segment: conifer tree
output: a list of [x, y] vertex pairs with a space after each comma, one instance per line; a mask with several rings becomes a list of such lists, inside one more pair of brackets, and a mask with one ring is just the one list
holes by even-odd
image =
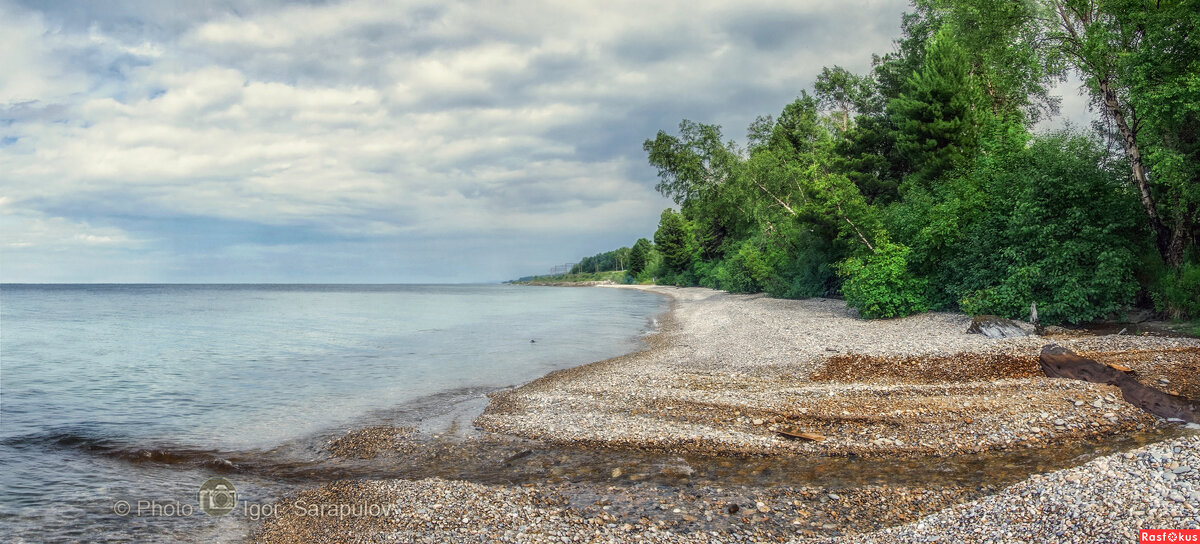
[[909, 78], [901, 95], [889, 103], [889, 113], [895, 127], [896, 149], [910, 164], [913, 173], [905, 183], [929, 188], [941, 176], [971, 157], [977, 145], [976, 111], [977, 93], [970, 74], [970, 64], [964, 51], [956, 42], [951, 32], [943, 28], [935, 37], [928, 49], [924, 65]]

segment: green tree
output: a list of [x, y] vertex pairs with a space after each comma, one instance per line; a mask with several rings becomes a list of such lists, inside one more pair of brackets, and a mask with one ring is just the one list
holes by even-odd
[[761, 205], [787, 217], [826, 231], [860, 250], [875, 252], [874, 243], [884, 234], [878, 216], [863, 197], [857, 186], [833, 167], [834, 138], [819, 122], [817, 100], [803, 92], [800, 97], [785, 107], [774, 127], [770, 143], [753, 149], [745, 167], [744, 184], [757, 194]]
[[632, 247], [629, 254], [629, 259], [628, 270], [631, 275], [636, 276], [640, 274], [645, 270], [648, 263], [652, 247], [650, 241], [644, 238], [639, 238]]
[[814, 84], [814, 90], [821, 106], [827, 110], [833, 111], [839, 119], [835, 125], [843, 132], [849, 131], [852, 118], [851, 111], [857, 112], [871, 90], [869, 80], [853, 74], [838, 65], [832, 68], [823, 67]]
[[1182, 266], [1187, 247], [1195, 243], [1200, 216], [1200, 165], [1200, 135], [1196, 134], [1200, 115], [1200, 60], [1200, 4], [1193, 0], [1151, 2], [1128, 0], [1089, 1], [1081, 0], [1044, 0], [1044, 6], [1054, 22], [1045, 29], [1047, 40], [1055, 44], [1084, 80], [1105, 118], [1119, 136], [1146, 219], [1162, 259], [1172, 267]]
[[753, 228], [751, 215], [747, 207], [749, 201], [738, 182], [743, 164], [742, 151], [732, 142], [722, 142], [721, 127], [684, 120], [679, 124], [679, 137], [660, 130], [655, 138], [646, 140], [643, 145], [651, 165], [657, 168], [659, 179], [656, 189], [665, 196], [672, 198], [686, 218], [694, 223], [701, 234], [701, 250], [710, 259], [725, 248], [727, 239], [738, 239]]
[[1000, 116], [1019, 115], [1024, 122], [1033, 123], [1057, 112], [1059, 99], [1050, 95], [1051, 84], [1065, 73], [1060, 53], [1043, 39], [1040, 28], [1044, 13], [1035, 0], [916, 0], [923, 13], [934, 14], [940, 29], [952, 32], [967, 58], [969, 70], [982, 94], [981, 107], [990, 106], [991, 113]]
[[663, 258], [663, 263], [667, 271], [673, 275], [683, 272], [691, 266], [692, 256], [689, 248], [687, 223], [682, 215], [670, 209], [666, 209], [661, 213], [659, 226], [654, 235], [654, 243]]
[[896, 149], [910, 162], [914, 174], [905, 183], [928, 187], [946, 173], [963, 164], [974, 154], [977, 137], [977, 90], [970, 74], [970, 65], [963, 49], [949, 30], [940, 30], [929, 46], [924, 65], [907, 80], [902, 94], [888, 104], [889, 114], [895, 128]]
[[910, 250], [904, 246], [887, 242], [880, 245], [876, 252], [867, 256], [849, 258], [838, 264], [838, 271], [845, 279], [842, 290], [848, 306], [855, 308], [863, 318], [889, 318], [903, 316], [928, 310], [928, 303], [924, 296], [926, 287], [923, 279], [915, 277], [909, 269], [907, 258]]

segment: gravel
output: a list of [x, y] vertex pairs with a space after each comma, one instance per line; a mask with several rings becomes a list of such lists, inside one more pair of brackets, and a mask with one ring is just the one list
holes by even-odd
[[1200, 463], [1200, 436], [1190, 436], [1160, 443], [1129, 452], [1102, 457], [1074, 468], [1034, 476], [993, 495], [947, 509], [909, 524], [845, 538], [814, 540], [821, 542], [883, 543], [900, 542], [1102, 542], [1125, 543], [1138, 541], [1138, 529], [1200, 529], [1200, 476], [1193, 471], [1183, 478], [1167, 467], [1167, 459], [1180, 459], [1189, 466]]
[[[1120, 391], [1111, 386], [1043, 377], [1035, 360], [1046, 339], [1034, 336], [996, 340], [965, 332], [971, 321], [965, 315], [933, 312], [894, 320], [861, 321], [839, 301], [825, 299], [787, 300], [728, 294], [704, 288], [642, 288], [674, 297], [673, 309], [646, 351], [555, 373], [516, 389], [496, 394], [476, 425], [488, 431], [553, 442], [724, 454], [947, 455], [1003, 449], [1041, 447], [1085, 438], [1135, 432], [1167, 424], [1122, 401]], [[1078, 352], [1140, 354], [1153, 349], [1159, 357], [1141, 357], [1138, 364], [1149, 371], [1172, 361], [1171, 350], [1200, 350], [1200, 339], [1112, 336], [1064, 337], [1052, 340]], [[774, 433], [783, 427], [825, 435], [822, 441], [790, 441]]]
[[[485, 431], [575, 447], [596, 446], [726, 456], [734, 463], [744, 455], [798, 454], [813, 459], [879, 457], [881, 462], [951, 463], [962, 455], [1028, 451], [1034, 456], [1068, 450], [1082, 440], [1168, 434], [1170, 440], [1095, 459], [1077, 467], [1031, 476], [1007, 487], [974, 484], [921, 487], [922, 481], [830, 489], [802, 484], [734, 488], [711, 482], [671, 486], [634, 481], [638, 475], [604, 467], [602, 473], [629, 480], [621, 485], [563, 482], [493, 485], [446, 479], [338, 481], [286, 498], [252, 537], [259, 542], [1000, 542], [1012, 541], [1131, 542], [1139, 528], [1200, 528], [1200, 437], [1126, 404], [1115, 387], [1039, 376], [1035, 356], [1051, 340], [1086, 356], [1131, 366], [1144, 384], [1192, 391], [1199, 372], [1200, 340], [1122, 335], [992, 339], [964, 333], [971, 320], [959, 314], [933, 313], [886, 321], [862, 321], [835, 300], [790, 301], [696, 289], [641, 288], [673, 297], [673, 309], [645, 351], [552, 374], [518, 388], [496, 394], [475, 424]], [[342, 458], [407, 446], [410, 430], [379, 428], [329, 444]], [[295, 505], [366, 504], [361, 516], [308, 515]], [[774, 432], [781, 427], [824, 435], [825, 440], [788, 440]], [[692, 468], [680, 461], [671, 477], [687, 481]]]

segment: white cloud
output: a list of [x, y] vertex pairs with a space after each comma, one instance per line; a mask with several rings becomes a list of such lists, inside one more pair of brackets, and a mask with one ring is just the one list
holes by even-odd
[[87, 81], [81, 74], [71, 73], [55, 54], [63, 38], [58, 32], [48, 26], [39, 14], [23, 11], [0, 1], [0, 50], [5, 53], [0, 55], [0, 105], [39, 100], [57, 100], [84, 89]]
[[28, 211], [16, 212], [8, 210], [8, 206], [2, 206], [0, 210], [0, 229], [5, 233], [0, 242], [0, 247], [7, 249], [34, 249], [59, 252], [65, 252], [86, 247], [131, 248], [142, 245], [142, 241], [133, 239], [126, 233], [119, 229], [108, 227], [96, 227], [84, 222], [73, 221], [62, 217], [53, 217]]
[[[210, 239], [216, 247], [292, 247], [300, 241], [264, 242], [236, 239], [254, 226], [297, 229], [294, 235], [369, 240], [454, 238], [491, 241], [542, 238], [603, 240], [600, 247], [545, 247], [554, 262], [625, 243], [651, 232], [665, 201], [655, 191], [639, 142], [684, 117], [725, 124], [727, 133], [737, 136], [755, 115], [775, 113], [811, 82], [821, 65], [837, 63], [865, 71], [871, 53], [889, 50], [904, 2], [862, 0], [852, 5], [774, 1], [732, 6], [722, 2], [508, 3], [383, 2], [353, 0], [309, 5], [245, 5], [229, 12], [189, 11], [184, 24], [159, 10], [141, 10], [160, 18], [132, 30], [125, 19], [70, 26], [64, 13], [38, 13], [0, 4], [1, 75], [0, 108], [7, 104], [12, 123], [0, 126], [0, 190], [8, 209], [22, 213], [24, 238], [118, 248], [150, 245], [167, 252], [159, 239], [180, 234], [155, 230], [176, 220], [221, 222], [237, 232]], [[12, 108], [16, 98], [39, 100], [37, 107]], [[0, 243], [23, 243], [6, 230]]]

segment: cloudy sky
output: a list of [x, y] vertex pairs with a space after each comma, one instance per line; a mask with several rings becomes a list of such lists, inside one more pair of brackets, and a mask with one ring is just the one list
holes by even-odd
[[667, 201], [654, 191], [655, 173], [647, 164], [640, 143], [660, 129], [673, 129], [682, 118], [719, 123], [739, 141], [755, 115], [773, 114], [811, 84], [821, 66], [839, 64], [859, 73], [868, 70], [871, 53], [891, 50], [906, 3], [901, 0], [722, 2], [448, 2], [354, 0], [306, 4], [268, 1], [218, 2], [0, 0], [0, 282], [461, 282], [506, 280], [650, 236]]

